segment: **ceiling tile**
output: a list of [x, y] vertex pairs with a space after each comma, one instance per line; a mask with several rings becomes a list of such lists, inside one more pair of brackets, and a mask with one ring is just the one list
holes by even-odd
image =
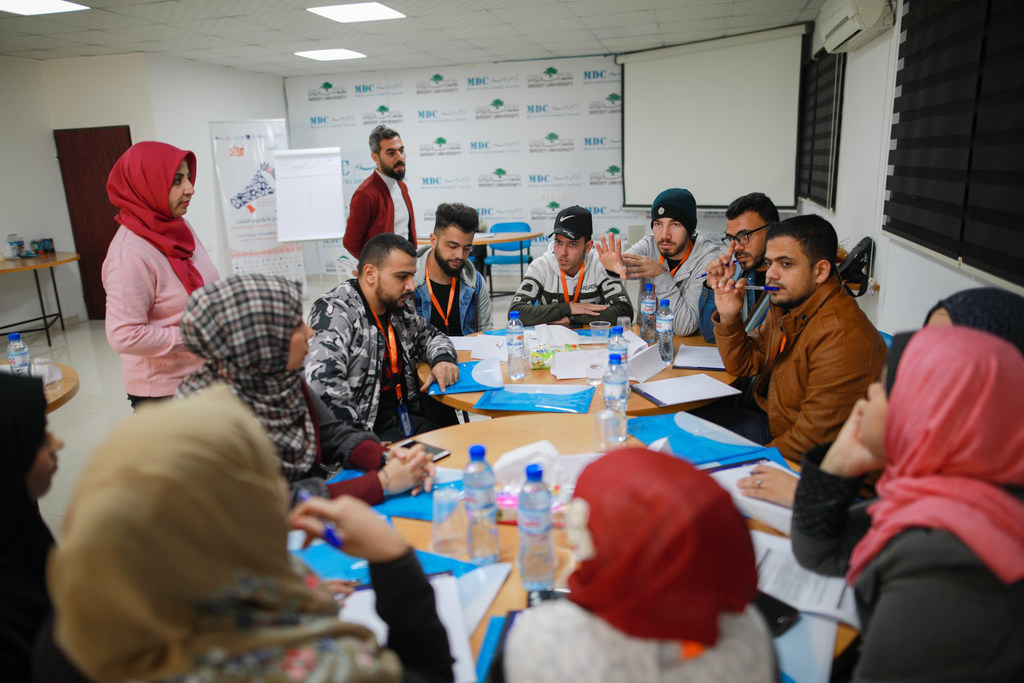
[[110, 8], [113, 12], [154, 22], [171, 24], [176, 23], [216, 18], [223, 15], [216, 9], [217, 2], [206, 2], [201, 6], [179, 2], [175, 0], [166, 0], [158, 2], [138, 3]]

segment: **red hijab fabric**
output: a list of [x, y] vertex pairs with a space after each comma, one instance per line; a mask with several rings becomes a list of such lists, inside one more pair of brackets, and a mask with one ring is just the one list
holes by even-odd
[[694, 641], [710, 646], [718, 641], [718, 615], [723, 611], [742, 612], [755, 596], [757, 584], [754, 553], [747, 527], [725, 491], [709, 477], [678, 458], [640, 448], [628, 448], [610, 453], [586, 467], [579, 479], [574, 495], [587, 501], [590, 511], [588, 526], [595, 548], [594, 558], [583, 561], [569, 579], [570, 599], [630, 636], [645, 638]]
[[1024, 504], [1003, 487], [1024, 485], [1024, 422], [1021, 418], [1019, 403], [1024, 385], [1024, 357], [1015, 346], [995, 336], [966, 327], [927, 327], [913, 335], [900, 359], [886, 417], [885, 432], [886, 468], [876, 487], [880, 500], [868, 509], [872, 521], [871, 528], [854, 549], [847, 578], [851, 585], [892, 537], [911, 527], [949, 530], [966, 545], [1007, 585], [1024, 578]]
[[168, 259], [175, 273], [189, 293], [203, 286], [203, 278], [191, 260], [195, 247], [195, 237], [185, 221], [170, 214], [169, 197], [175, 175], [183, 159], [188, 163], [190, 181], [194, 183], [196, 176], [196, 159], [193, 153], [162, 142], [149, 141], [137, 143], [128, 149], [115, 164], [108, 178], [107, 189], [110, 202], [121, 211], [114, 218], [133, 232], [156, 246]]

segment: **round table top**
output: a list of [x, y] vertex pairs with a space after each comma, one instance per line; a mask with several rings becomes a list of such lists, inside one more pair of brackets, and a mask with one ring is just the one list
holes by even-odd
[[[543, 235], [543, 231], [533, 231], [529, 232], [518, 232], [474, 233], [473, 245], [484, 246], [494, 244], [508, 243], [534, 239]], [[424, 237], [417, 237], [417, 246], [430, 245], [430, 240], [429, 235]]]
[[[627, 403], [627, 415], [632, 417], [669, 414], [691, 410], [711, 402], [707, 400], [660, 406], [639, 394], [631, 391]], [[503, 417], [520, 414], [533, 414], [508, 411], [477, 410], [473, 407], [482, 396], [484, 392], [473, 392], [460, 394], [446, 394], [434, 396], [435, 399], [460, 411], [472, 412], [493, 417]], [[703, 374], [726, 384], [732, 384], [736, 378], [725, 371], [719, 371], [675, 368], [668, 366], [647, 381], [654, 381]], [[557, 380], [548, 369], [534, 370], [530, 369], [521, 384], [567, 384], [586, 385], [586, 379]], [[680, 343], [690, 346], [714, 346], [706, 342], [699, 334], [685, 337], [674, 335], [674, 348], [678, 350]], [[589, 413], [596, 413], [604, 408], [603, 398], [599, 386], [590, 405]], [[426, 364], [420, 364], [418, 371], [420, 382], [424, 381], [430, 369]], [[458, 362], [471, 361], [471, 351], [458, 351]], [[505, 383], [513, 384], [507, 373], [506, 363], [502, 361], [501, 366]], [[599, 349], [600, 345], [586, 344], [583, 349]]]
[[53, 254], [46, 254], [38, 257], [0, 260], [0, 274], [27, 271], [43, 268], [48, 268], [80, 260], [80, 254], [73, 252], [57, 252]]
[[53, 412], [65, 404], [76, 395], [79, 389], [79, 375], [72, 367], [58, 363], [52, 363], [62, 371], [62, 378], [59, 383], [52, 383], [45, 386], [44, 391], [47, 401], [46, 413]]

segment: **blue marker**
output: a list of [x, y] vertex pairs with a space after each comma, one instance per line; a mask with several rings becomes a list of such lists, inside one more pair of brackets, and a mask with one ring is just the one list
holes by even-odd
[[[708, 273], [705, 273], [695, 278], [699, 280], [708, 277]], [[730, 265], [739, 263], [737, 259], [733, 259], [730, 264]]]
[[744, 287], [746, 290], [759, 291], [779, 291], [781, 287], [769, 285], [763, 286], [756, 286], [752, 285]]
[[[344, 542], [337, 534], [335, 525], [331, 522], [324, 522], [324, 527], [323, 537], [326, 542], [337, 550], [342, 550], [344, 546]], [[299, 489], [299, 499], [304, 502], [310, 499], [311, 495], [306, 489]]]

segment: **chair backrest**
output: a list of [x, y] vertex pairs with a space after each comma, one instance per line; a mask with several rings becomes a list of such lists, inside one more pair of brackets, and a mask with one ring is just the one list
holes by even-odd
[[[493, 233], [506, 232], [514, 232], [529, 233], [531, 230], [529, 224], [525, 222], [505, 222], [492, 224], [489, 228], [489, 232]], [[510, 242], [506, 243], [488, 245], [495, 251], [520, 251], [521, 242]], [[523, 247], [528, 249], [528, 240], [523, 240]]]

